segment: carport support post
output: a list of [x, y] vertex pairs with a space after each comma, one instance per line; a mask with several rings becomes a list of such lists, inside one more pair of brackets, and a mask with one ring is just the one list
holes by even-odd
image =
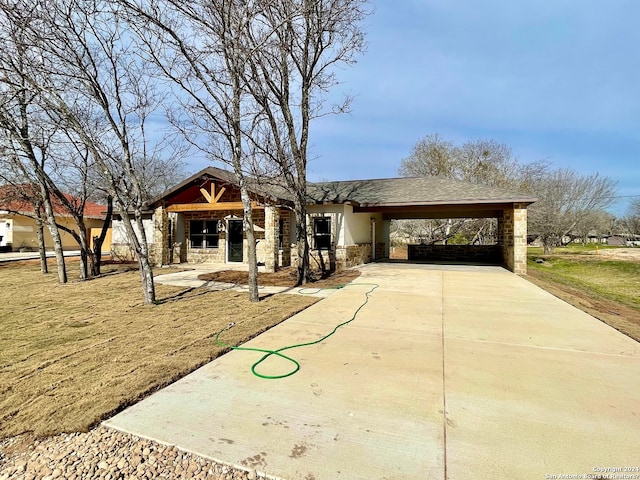
[[514, 203], [513, 208], [504, 210], [502, 217], [498, 219], [498, 232], [502, 247], [503, 262], [508, 269], [519, 275], [526, 275], [527, 271], [527, 213], [526, 204]]
[[266, 245], [265, 260], [265, 270], [271, 273], [275, 272], [278, 267], [279, 247], [279, 227], [280, 213], [279, 208], [271, 205], [265, 205], [265, 241]]
[[391, 224], [391, 220], [385, 219], [383, 221], [383, 231], [382, 240], [384, 240], [385, 245], [384, 258], [390, 258], [390, 240]]

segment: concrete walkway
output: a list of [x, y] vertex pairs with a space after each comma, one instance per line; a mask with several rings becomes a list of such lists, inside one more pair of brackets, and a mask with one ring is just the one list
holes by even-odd
[[[36, 252], [0, 252], [0, 262], [7, 262], [40, 259], [39, 252], [35, 251]], [[68, 250], [63, 252], [64, 257], [72, 257], [81, 255], [79, 250]], [[51, 251], [47, 251], [46, 254], [47, 258], [51, 258], [55, 257], [55, 252]]]
[[[223, 291], [230, 290], [235, 291], [248, 292], [248, 286], [224, 282], [201, 280], [198, 278], [200, 274], [207, 272], [213, 272], [217, 270], [245, 270], [246, 266], [242, 265], [229, 268], [228, 264], [214, 265], [206, 264], [204, 265], [199, 265], [198, 268], [184, 271], [169, 273], [162, 273], [153, 277], [156, 283], [189, 288], [198, 288], [203, 287], [217, 291]], [[326, 298], [337, 290], [335, 289], [320, 289], [316, 288], [267, 286], [259, 286], [259, 295], [269, 295], [281, 293], [290, 294], [303, 294], [307, 296]]]
[[[287, 479], [540, 479], [597, 473], [597, 469], [640, 467], [640, 344], [499, 267], [438, 266], [393, 264], [371, 264], [362, 268], [363, 274], [356, 282], [381, 284], [355, 320], [319, 345], [287, 351], [303, 366], [297, 374], [281, 380], [264, 380], [253, 376], [249, 368], [261, 355], [235, 350], [105, 422], [107, 426], [170, 444], [221, 461]], [[252, 347], [276, 348], [317, 338], [349, 318], [362, 302], [369, 287], [353, 285], [339, 291], [248, 343]], [[268, 360], [259, 370], [271, 374], [290, 370], [280, 360]]]

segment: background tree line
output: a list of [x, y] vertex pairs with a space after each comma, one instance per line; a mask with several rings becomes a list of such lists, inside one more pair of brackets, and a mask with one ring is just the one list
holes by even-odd
[[[508, 146], [492, 140], [471, 141], [458, 145], [444, 139], [436, 133], [417, 142], [409, 156], [402, 161], [399, 172], [403, 176], [441, 175], [448, 178], [496, 187], [512, 192], [533, 194], [539, 200], [528, 208], [528, 229], [530, 236], [539, 237], [546, 253], [566, 241], [577, 237], [586, 239], [591, 232], [598, 234], [610, 234], [615, 231], [638, 234], [637, 221], [640, 216], [640, 200], [635, 201], [627, 218], [618, 219], [606, 211], [616, 198], [616, 181], [599, 173], [583, 174], [568, 168], [555, 168], [547, 161], [523, 162], [516, 158]], [[409, 220], [394, 222], [395, 235], [426, 243], [443, 242], [482, 244], [495, 242], [497, 222], [493, 219], [443, 219], [439, 220]]]

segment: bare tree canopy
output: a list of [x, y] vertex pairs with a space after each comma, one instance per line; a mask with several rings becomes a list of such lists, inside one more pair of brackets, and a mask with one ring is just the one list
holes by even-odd
[[444, 140], [439, 134], [433, 134], [425, 137], [414, 146], [411, 155], [403, 160], [399, 169], [399, 173], [404, 176], [441, 176], [467, 182], [492, 186], [519, 191], [528, 191], [535, 180], [543, 175], [548, 167], [548, 163], [544, 161], [525, 163], [521, 162], [514, 156], [510, 147], [493, 140], [482, 140], [470, 141], [458, 146], [451, 142]]
[[635, 199], [630, 203], [628, 214], [631, 216], [640, 217], [640, 197]]
[[38, 54], [43, 42], [42, 38], [31, 38], [28, 28], [33, 20], [31, 12], [37, 8], [29, 9], [21, 1], [3, 0], [0, 4], [0, 127], [2, 132], [0, 139], [5, 155], [3, 157], [5, 180], [30, 183], [37, 185], [38, 193], [32, 200], [38, 231], [39, 246], [41, 258], [41, 269], [43, 273], [47, 271], [42, 230], [43, 224], [47, 226], [53, 240], [56, 257], [58, 279], [60, 283], [66, 283], [67, 275], [60, 233], [56, 222], [48, 185], [47, 168], [50, 162], [50, 138], [56, 131], [58, 127], [47, 122], [46, 111], [39, 102], [40, 98], [37, 89], [32, 88], [33, 79], [40, 76], [38, 70], [33, 64], [38, 62]]
[[[249, 247], [253, 249], [251, 209], [245, 178], [267, 175], [293, 192], [298, 246], [298, 282], [306, 282], [309, 266], [309, 251], [306, 220], [306, 171], [310, 122], [319, 116], [348, 110], [349, 98], [339, 105], [326, 107], [324, 94], [337, 84], [336, 68], [353, 63], [364, 47], [364, 37], [360, 24], [368, 13], [366, 0], [277, 0], [225, 1], [197, 0], [190, 2], [171, 0], [118, 0], [127, 9], [143, 49], [158, 67], [163, 77], [170, 80], [177, 90], [176, 100], [181, 106], [180, 114], [173, 117], [173, 122], [193, 145], [206, 152], [211, 159], [226, 163], [232, 167], [240, 184]], [[251, 280], [252, 299], [257, 299], [257, 286]], [[250, 279], [253, 279], [252, 254], [250, 250]]]
[[367, 0], [279, 0], [262, 2], [262, 16], [249, 31], [249, 46], [254, 54], [249, 57], [249, 75], [247, 85], [255, 101], [262, 109], [264, 126], [254, 144], [258, 152], [276, 167], [278, 177], [284, 180], [285, 185], [294, 195], [294, 210], [296, 218], [296, 227], [298, 267], [298, 284], [305, 283], [309, 274], [309, 250], [306, 211], [306, 195], [308, 148], [311, 121], [320, 116], [348, 111], [350, 103], [349, 96], [339, 105], [325, 106], [325, 94], [337, 84], [336, 68], [353, 64], [365, 47], [364, 35], [361, 23], [371, 11]]
[[540, 236], [546, 253], [561, 244], [563, 237], [567, 236], [583, 221], [595, 212], [604, 210], [612, 204], [616, 194], [617, 183], [613, 180], [598, 173], [592, 174], [582, 174], [566, 168], [551, 171], [541, 178], [532, 186], [532, 190], [539, 200], [529, 208], [529, 229], [531, 233]]
[[[552, 169], [547, 161], [523, 162], [516, 158], [508, 146], [492, 140], [476, 140], [457, 145], [436, 134], [426, 136], [415, 145], [410, 156], [403, 160], [399, 169], [400, 174], [407, 176], [439, 175], [458, 180], [502, 188], [509, 191], [534, 194], [539, 200], [529, 207], [529, 232], [540, 237], [546, 251], [559, 244], [564, 237], [593, 229], [598, 223], [606, 222], [602, 212], [613, 203], [616, 191], [616, 181], [599, 174], [582, 174], [570, 169]], [[468, 240], [477, 239], [482, 232], [489, 232], [493, 229], [487, 221], [465, 220], [423, 221], [413, 227], [427, 236], [428, 241], [446, 240], [454, 235], [463, 234]]]
[[[149, 126], [153, 116], [161, 112], [164, 96], [149, 71], [148, 64], [135, 48], [128, 26], [122, 19], [122, 10], [113, 2], [89, 0], [30, 2], [22, 0], [1, 0], [0, 5], [5, 25], [21, 33], [15, 49], [20, 53], [20, 90], [31, 99], [26, 111], [39, 112], [38, 118], [50, 133], [47, 137], [49, 150], [56, 161], [34, 170], [43, 177], [43, 188], [56, 194], [61, 191], [54, 182], [68, 182], [73, 177], [81, 179], [76, 185], [89, 196], [100, 190], [113, 198], [139, 262], [145, 303], [154, 303], [155, 295], [148, 245], [143, 224], [143, 209], [155, 185], [175, 171], [177, 164], [171, 146], [155, 131], [150, 131]], [[80, 238], [84, 248], [87, 239]]]
[[120, 0], [127, 12], [130, 23], [135, 30], [138, 48], [154, 64], [159, 78], [166, 80], [175, 93], [174, 100], [179, 107], [172, 112], [171, 122], [190, 144], [205, 154], [212, 160], [224, 163], [231, 167], [238, 180], [243, 208], [243, 225], [248, 247], [247, 252], [249, 268], [249, 299], [255, 302], [259, 300], [255, 233], [253, 223], [253, 209], [248, 184], [250, 176], [256, 176], [257, 162], [247, 145], [259, 122], [259, 111], [249, 99], [245, 76], [247, 57], [254, 54], [247, 46], [247, 31], [260, 15], [259, 2], [213, 2], [206, 0], [187, 2], [168, 0]]
[[[507, 145], [491, 140], [481, 140], [471, 141], [458, 145], [446, 140], [436, 133], [425, 137], [416, 143], [410, 155], [402, 161], [399, 171], [402, 176], [441, 176], [452, 179], [502, 188], [513, 191], [529, 192], [532, 184], [546, 172], [547, 166], [546, 162], [537, 162], [526, 164], [519, 162]], [[489, 244], [497, 242], [496, 233], [497, 222], [493, 219], [440, 219], [438, 220], [409, 220], [398, 222], [396, 227], [401, 235], [412, 238], [425, 243], [448, 242], [455, 238], [473, 244]]]

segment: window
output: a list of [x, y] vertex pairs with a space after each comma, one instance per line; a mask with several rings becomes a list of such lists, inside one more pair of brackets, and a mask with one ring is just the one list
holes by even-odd
[[284, 229], [284, 221], [281, 217], [281, 219], [279, 219], [279, 224], [278, 241], [278, 245], [279, 251], [283, 249]]
[[314, 238], [314, 243], [315, 249], [322, 250], [329, 250], [331, 247], [331, 217], [315, 217], [313, 226]]
[[219, 237], [218, 226], [218, 220], [190, 220], [190, 246], [195, 249], [214, 248], [218, 248]]

